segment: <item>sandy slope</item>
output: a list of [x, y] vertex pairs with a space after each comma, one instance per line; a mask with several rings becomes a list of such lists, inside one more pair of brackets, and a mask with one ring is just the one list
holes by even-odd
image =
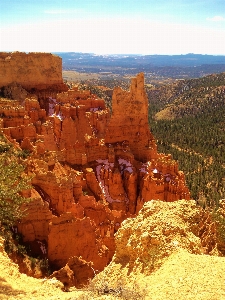
[[143, 278], [143, 282], [146, 282], [148, 286], [148, 297], [145, 298], [157, 300], [165, 299], [169, 300], [180, 299], [189, 300], [187, 299], [204, 300], [220, 300], [225, 299], [225, 258], [208, 256], [206, 255], [194, 255], [182, 250], [180, 252], [173, 254], [163, 266], [155, 273], [151, 276]]
[[173, 300], [177, 299], [184, 300], [225, 300], [225, 258], [201, 254], [199, 239], [195, 234], [196, 230], [196, 223], [200, 218], [199, 210], [193, 201], [182, 201], [166, 203], [156, 201], [146, 204], [136, 218], [126, 220], [116, 235], [117, 245], [117, 250], [111, 263], [93, 280], [95, 288], [101, 286], [102, 296], [86, 290], [80, 291], [73, 289], [69, 292], [62, 292], [62, 284], [54, 279], [49, 280], [32, 278], [18, 272], [18, 267], [8, 257], [3, 249], [3, 239], [0, 238], [0, 299], [47, 299], [54, 300], [58, 299], [67, 300], [112, 299], [118, 299], [110, 293], [103, 294], [106, 286], [115, 290], [121, 285], [125, 291], [123, 300], [142, 299], [137, 295], [142, 295], [147, 300]]
[[[221, 300], [225, 299], [225, 258], [214, 257], [203, 255], [194, 255], [182, 250], [172, 255], [159, 270], [149, 276], [145, 276], [142, 274], [137, 275], [135, 279], [140, 284], [140, 290], [145, 290], [145, 299], [164, 300], [162, 299], [173, 300], [177, 299], [186, 300], [190, 299], [201, 300]], [[45, 281], [32, 278], [22, 274], [19, 274], [15, 265], [9, 262], [8, 258], [1, 255], [0, 258], [0, 299], [60, 299], [69, 299], [73, 300], [78, 299], [116, 299], [112, 295], [96, 296], [87, 292], [81, 293], [76, 291], [68, 292], [61, 292], [59, 283], [53, 281]]]
[[125, 220], [116, 235], [116, 252], [111, 263], [94, 279], [97, 285], [103, 282], [110, 287], [114, 288], [118, 286], [118, 282], [122, 281], [124, 286], [131, 290], [136, 283], [137, 287], [132, 291], [146, 296], [145, 299], [162, 300], [171, 300], [178, 299], [185, 300], [189, 299], [214, 300], [225, 299], [225, 258], [206, 255], [202, 252], [201, 240], [198, 236], [199, 229], [198, 224], [200, 224], [202, 219], [202, 212], [194, 201], [179, 200], [179, 201], [168, 203], [160, 201], [151, 201], [146, 203], [136, 218]]

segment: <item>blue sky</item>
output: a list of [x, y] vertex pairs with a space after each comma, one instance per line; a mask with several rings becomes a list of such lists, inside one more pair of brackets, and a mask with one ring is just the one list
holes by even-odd
[[121, 0], [18, 0], [0, 0], [0, 51], [34, 51], [55, 52], [60, 51], [83, 52], [89, 52], [101, 54], [121, 53], [158, 54], [178, 54], [195, 53], [225, 55], [225, 0]]

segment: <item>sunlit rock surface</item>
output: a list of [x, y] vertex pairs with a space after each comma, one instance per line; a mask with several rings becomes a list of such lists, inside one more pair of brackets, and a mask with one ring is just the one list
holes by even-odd
[[[122, 221], [137, 214], [142, 208], [145, 203], [153, 199], [171, 202], [181, 199], [190, 200], [190, 194], [185, 182], [184, 173], [178, 170], [178, 165], [170, 156], [158, 153], [156, 143], [150, 131], [148, 121], [148, 101], [144, 87], [144, 76], [141, 72], [131, 82], [130, 91], [124, 91], [120, 88], [115, 88], [112, 99], [112, 116], [106, 107], [104, 101], [88, 91], [81, 91], [77, 88], [59, 93], [48, 90], [27, 95], [23, 102], [15, 100], [11, 101], [2, 99], [0, 109], [0, 122], [1, 128], [7, 139], [23, 151], [29, 151], [30, 155], [25, 159], [26, 171], [31, 176], [34, 189], [31, 193], [32, 202], [26, 205], [27, 215], [18, 225], [18, 230], [23, 236], [24, 241], [32, 243], [37, 241], [46, 248], [38, 251], [46, 256], [55, 269], [63, 268], [73, 257], [77, 259], [76, 267], [68, 267], [74, 273], [69, 280], [78, 285], [87, 280], [83, 277], [79, 279], [80, 273], [79, 268], [86, 268], [88, 276], [92, 276], [103, 269], [112, 259], [115, 249], [114, 235], [120, 227]], [[55, 80], [61, 80], [57, 74], [61, 60], [48, 56], [56, 63]], [[14, 57], [8, 58], [9, 63]], [[95, 270], [90, 272], [90, 266]], [[22, 75], [20, 82], [24, 80]]]

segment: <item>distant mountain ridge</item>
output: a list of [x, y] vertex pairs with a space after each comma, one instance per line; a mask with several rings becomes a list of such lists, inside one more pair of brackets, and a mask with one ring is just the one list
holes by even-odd
[[68, 62], [68, 60], [74, 60], [74, 61], [78, 60], [89, 63], [89, 65], [93, 65], [100, 64], [104, 63], [104, 65], [110, 65], [112, 66], [118, 64], [123, 64], [125, 65], [130, 64], [134, 65], [141, 64], [145, 65], [146, 64], [150, 64], [156, 66], [199, 66], [205, 64], [207, 65], [212, 64], [225, 64], [225, 55], [213, 55], [193, 54], [191, 53], [183, 55], [152, 55], [130, 54], [117, 54], [99, 55], [91, 53], [71, 52], [56, 52], [56, 54], [63, 58], [65, 66]]
[[[158, 93], [154, 93], [153, 98], [157, 97], [159, 102], [159, 106], [162, 105], [160, 111], [156, 113], [155, 117], [157, 120], [162, 119], [172, 119], [181, 118], [188, 115], [192, 116], [196, 116], [205, 112], [210, 111], [217, 109], [222, 109], [225, 105], [225, 73], [221, 73], [219, 74], [214, 74], [204, 77], [196, 79], [192, 79], [177, 81], [171, 85], [167, 85], [163, 86], [158, 89]], [[151, 97], [151, 90], [149, 93], [149, 97]]]
[[123, 76], [135, 74], [141, 72], [145, 72], [146, 79], [152, 77], [156, 78], [160, 77], [167, 78], [183, 79], [188, 78], [198, 78], [209, 74], [225, 72], [225, 56], [221, 55], [217, 56], [211, 55], [194, 54], [178, 55], [144, 55], [132, 54], [134, 55], [126, 54], [128, 55], [122, 54], [98, 55], [91, 53], [63, 52], [57, 52], [56, 54], [62, 58], [63, 62], [63, 71], [67, 70], [90, 73], [96, 73], [109, 72], [112, 74], [118, 74]]

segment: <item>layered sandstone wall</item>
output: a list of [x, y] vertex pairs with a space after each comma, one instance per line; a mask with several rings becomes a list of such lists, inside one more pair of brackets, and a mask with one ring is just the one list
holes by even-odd
[[[32, 158], [48, 160], [48, 167], [54, 166], [57, 162], [83, 166], [90, 164], [94, 172], [84, 172], [84, 176], [87, 177], [88, 187], [96, 196], [106, 201], [111, 209], [127, 211], [132, 214], [138, 212], [144, 203], [152, 199], [157, 199], [167, 201], [173, 201], [184, 198], [189, 200], [190, 196], [183, 173], [178, 171], [178, 165], [170, 156], [158, 153], [156, 144], [148, 126], [148, 102], [144, 87], [144, 75], [141, 73], [131, 81], [130, 91], [124, 91], [120, 88], [116, 88], [113, 95], [112, 106], [113, 110], [112, 117], [106, 108], [104, 101], [86, 91], [80, 91], [76, 88], [67, 92], [60, 93], [55, 98], [48, 98], [48, 117], [45, 110], [40, 108], [38, 100], [34, 98], [26, 99], [24, 105], [16, 103], [16, 101], [3, 103], [0, 112], [2, 129], [9, 139], [18, 141], [23, 149], [31, 150], [33, 154]], [[36, 176], [37, 184], [42, 188], [47, 185], [53, 185], [57, 195], [62, 193], [66, 198], [66, 193], [58, 191], [58, 182], [54, 176], [50, 178], [51, 183], [47, 183], [45, 175], [37, 173]], [[68, 200], [63, 201], [69, 203], [74, 201], [72, 193]], [[65, 209], [58, 211], [59, 214], [65, 211], [69, 208], [66, 204]], [[50, 195], [54, 206], [55, 204], [54, 196]], [[66, 185], [65, 181], [61, 186]]]
[[13, 53], [5, 52], [0, 52], [0, 88], [8, 85], [12, 83], [12, 82], [16, 82], [29, 91], [33, 88], [43, 89], [50, 86], [63, 84], [62, 73], [62, 59], [58, 56], [47, 53], [34, 53], [12, 52]]

